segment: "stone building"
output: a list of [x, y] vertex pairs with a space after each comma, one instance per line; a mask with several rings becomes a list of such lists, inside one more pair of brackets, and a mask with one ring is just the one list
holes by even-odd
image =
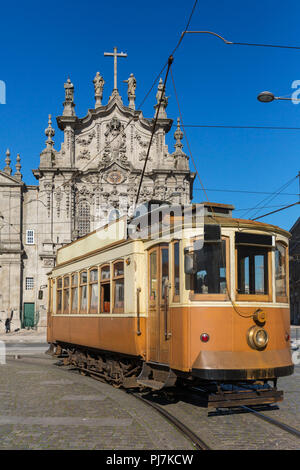
[[[54, 150], [54, 132], [50, 115], [46, 131], [46, 146], [41, 153], [38, 168], [32, 170], [38, 185], [28, 185], [22, 180], [20, 156], [16, 157], [15, 171], [12, 171], [10, 153], [6, 151], [5, 166], [0, 173], [0, 320], [0, 331], [4, 326], [5, 318], [14, 310], [12, 329], [35, 325], [41, 328], [46, 327], [47, 291], [47, 273], [55, 264], [57, 248], [97, 228], [112, 218], [125, 214], [134, 203], [151, 135], [154, 118], [145, 118], [140, 110], [135, 110], [135, 99], [136, 81], [132, 73], [127, 81], [128, 87], [128, 105], [124, 104], [115, 83], [107, 104], [102, 103], [104, 81], [98, 71], [94, 80], [95, 105], [82, 119], [76, 116], [74, 98], [74, 87], [69, 78], [64, 85], [65, 95], [62, 115], [57, 117], [57, 123], [64, 136], [60, 150]], [[182, 139], [183, 135], [178, 121], [174, 131], [175, 149], [171, 154], [165, 142], [165, 136], [171, 129], [173, 121], [167, 117], [166, 109], [169, 101], [164, 92], [162, 80], [159, 80], [154, 115], [158, 112], [157, 129], [154, 135], [139, 198], [139, 203], [151, 199], [156, 199], [185, 204], [190, 202], [195, 174], [190, 172], [188, 157], [183, 151]]]
[[292, 237], [290, 240], [289, 251], [289, 255], [290, 259], [289, 261], [290, 283], [290, 297], [291, 319], [291, 323], [295, 325], [300, 325], [300, 216], [290, 230]]

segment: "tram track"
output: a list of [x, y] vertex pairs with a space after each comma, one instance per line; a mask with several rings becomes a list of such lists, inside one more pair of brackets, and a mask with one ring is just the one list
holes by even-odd
[[183, 434], [191, 441], [197, 450], [211, 450], [211, 448], [198, 436], [188, 427], [181, 421], [173, 415], [152, 401], [147, 399], [141, 395], [135, 393], [131, 393], [131, 395], [138, 399], [142, 401], [156, 410], [170, 422]]
[[258, 411], [246, 406], [241, 406], [241, 408], [249, 412], [253, 413], [256, 417], [277, 427], [297, 437], [298, 438], [300, 438], [300, 432], [299, 430], [279, 421], [275, 419], [265, 415]]
[[[138, 393], [134, 392], [129, 392], [123, 389], [122, 390], [151, 407], [154, 409], [179, 430], [188, 440], [192, 442], [196, 450], [211, 450], [211, 448], [197, 435], [187, 426], [175, 416], [167, 411], [157, 404], [150, 400], [149, 400], [142, 395]], [[108, 382], [96, 372], [92, 371], [88, 369], [76, 366], [76, 369], [90, 376], [96, 380], [106, 383]]]
[[[153, 399], [149, 399], [144, 396], [146, 392], [134, 392], [120, 388], [120, 389], [151, 407], [164, 417], [167, 420], [192, 443], [196, 450], [213, 450], [207, 444], [182, 421], [158, 404]], [[300, 438], [300, 432], [299, 430], [266, 415], [258, 411], [251, 407], [245, 405], [241, 405], [237, 408], [244, 412], [251, 413], [257, 418], [269, 423], [298, 438]], [[86, 375], [87, 375], [94, 379], [104, 383], [108, 383], [106, 379], [96, 372], [89, 369], [77, 366], [73, 368]], [[112, 384], [111, 385], [115, 388], [119, 388]]]

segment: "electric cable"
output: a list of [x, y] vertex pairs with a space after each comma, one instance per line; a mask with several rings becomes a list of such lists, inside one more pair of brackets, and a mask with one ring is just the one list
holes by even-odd
[[[183, 120], [178, 96], [173, 75], [172, 70], [170, 72], [172, 80], [175, 95], [178, 107], [180, 117], [180, 121], [182, 126], [185, 138], [192, 161], [197, 175], [207, 200], [207, 204], [211, 204], [209, 200], [201, 179], [194, 159], [191, 150], [187, 137]], [[231, 295], [230, 289], [228, 285], [227, 275], [225, 275], [225, 284], [228, 297], [235, 312], [240, 316], [244, 318], [250, 318], [254, 316], [257, 311], [257, 309], [249, 315], [247, 315], [242, 312], [240, 312], [236, 304]], [[215, 213], [212, 205], [210, 205], [212, 217], [218, 225], [221, 225]], [[221, 248], [221, 254], [223, 266], [227, 267], [226, 266], [226, 259], [223, 251]]]

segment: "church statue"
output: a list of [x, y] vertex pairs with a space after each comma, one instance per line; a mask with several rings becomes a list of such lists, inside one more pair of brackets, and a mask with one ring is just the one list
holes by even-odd
[[136, 84], [136, 80], [133, 74], [132, 72], [129, 77], [128, 80], [123, 80], [125, 81], [123, 82], [128, 84], [127, 95], [128, 95], [129, 107], [135, 109], [135, 102], [136, 94], [135, 96]]
[[73, 102], [74, 98], [74, 86], [71, 82], [70, 78], [68, 78], [66, 83], [64, 84], [65, 92], [65, 101], [68, 102]]
[[103, 90], [105, 82], [103, 78], [100, 74], [101, 73], [97, 72], [95, 77], [93, 81], [95, 90], [95, 101], [96, 99], [95, 108], [96, 108], [102, 105]]
[[161, 77], [159, 82], [158, 89], [156, 96], [157, 104], [158, 106], [159, 104], [161, 99], [161, 107], [162, 105], [165, 109], [166, 108], [168, 104], [168, 97], [165, 96], [163, 81]]
[[156, 111], [155, 116], [159, 108], [159, 111], [158, 118], [163, 118], [161, 119], [167, 118], [166, 112], [166, 108], [168, 104], [168, 97], [165, 96], [164, 84], [162, 79], [161, 77], [158, 85], [158, 89], [156, 95], [157, 104], [154, 107]]

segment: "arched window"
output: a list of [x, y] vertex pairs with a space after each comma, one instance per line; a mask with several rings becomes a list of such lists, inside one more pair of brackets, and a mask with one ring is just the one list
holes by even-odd
[[77, 213], [78, 221], [77, 225], [78, 229], [78, 234], [79, 236], [83, 236], [90, 232], [90, 207], [87, 201], [81, 201], [78, 206], [78, 215]]

